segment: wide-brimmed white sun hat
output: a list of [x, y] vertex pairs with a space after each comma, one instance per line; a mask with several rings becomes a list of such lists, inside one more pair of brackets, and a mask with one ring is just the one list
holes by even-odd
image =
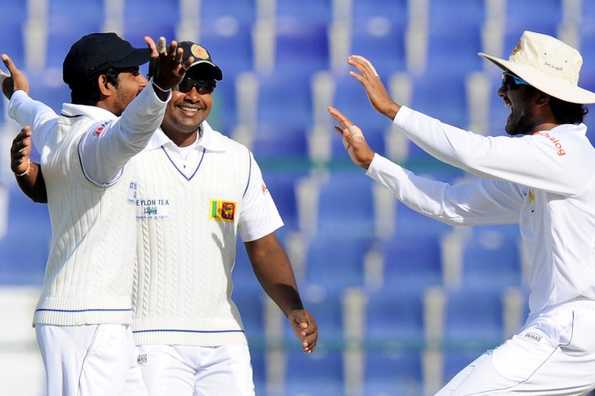
[[501, 68], [509, 71], [526, 81], [530, 85], [547, 94], [567, 102], [584, 104], [595, 103], [595, 93], [578, 86], [579, 76], [583, 61], [582, 57], [576, 49], [551, 36], [529, 31], [524, 31], [518, 43], [507, 60], [483, 53], [478, 54]]

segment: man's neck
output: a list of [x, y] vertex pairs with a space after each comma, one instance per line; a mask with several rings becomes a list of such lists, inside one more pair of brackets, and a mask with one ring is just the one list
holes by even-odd
[[179, 147], [185, 147], [190, 145], [194, 143], [198, 138], [201, 131], [200, 126], [195, 132], [191, 133], [177, 133], [167, 129], [168, 128], [162, 128], [164, 132], [172, 141], [175, 144]]

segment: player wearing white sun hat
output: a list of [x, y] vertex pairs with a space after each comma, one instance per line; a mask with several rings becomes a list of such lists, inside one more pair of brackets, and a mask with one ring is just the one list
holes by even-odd
[[375, 109], [392, 120], [410, 140], [438, 159], [478, 176], [474, 180], [452, 185], [420, 177], [373, 152], [351, 121], [336, 109], [328, 109], [339, 123], [338, 127], [353, 162], [367, 170], [367, 174], [390, 189], [404, 204], [425, 215], [453, 225], [470, 225], [519, 223], [523, 246], [530, 263], [528, 278], [530, 315], [522, 329], [499, 347], [480, 356], [451, 380], [437, 395], [582, 395], [595, 388], [595, 208], [595, 151], [586, 136], [586, 126], [582, 123], [586, 110], [582, 104], [595, 103], [595, 94], [578, 86], [582, 58], [578, 51], [553, 37], [525, 31], [508, 60], [480, 54], [503, 69], [503, 81], [498, 93], [511, 110], [505, 128], [510, 136], [486, 137], [457, 128], [398, 104], [391, 99], [370, 62], [363, 57], [351, 56], [348, 62], [358, 70], [350, 73], [363, 85]]

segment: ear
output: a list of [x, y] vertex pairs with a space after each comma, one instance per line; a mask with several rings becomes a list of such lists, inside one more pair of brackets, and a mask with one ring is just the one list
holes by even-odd
[[97, 83], [99, 92], [101, 95], [101, 97], [109, 97], [113, 95], [114, 89], [115, 87], [109, 82], [108, 81], [106, 74], [102, 74], [97, 77]]
[[546, 94], [539, 91], [538, 91], [536, 95], [535, 100], [536, 105], [541, 106], [549, 105], [550, 100], [550, 96]]

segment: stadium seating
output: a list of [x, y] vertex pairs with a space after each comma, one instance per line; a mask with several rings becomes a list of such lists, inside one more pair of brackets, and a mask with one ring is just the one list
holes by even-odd
[[418, 351], [404, 350], [393, 350], [389, 349], [381, 350], [372, 349], [366, 353], [364, 368], [364, 384], [365, 382], [364, 394], [372, 396], [391, 395], [414, 396], [423, 394], [422, 385], [422, 380], [421, 355]]
[[[483, 72], [490, 82], [487, 128], [489, 135], [503, 135], [509, 110], [497, 95], [501, 77], [495, 67], [485, 68], [476, 53], [485, 49], [484, 28], [497, 22], [489, 10], [502, 4], [504, 13], [501, 56], [507, 57], [525, 29], [556, 35], [571, 2], [560, 0], [505, 0], [498, 2], [483, 0], [361, 0], [347, 1], [325, 0], [201, 0], [196, 19], [183, 19], [180, 0], [153, 1], [148, 7], [146, 0], [122, 0], [122, 35], [136, 46], [144, 47], [143, 35], [175, 39], [184, 20], [223, 70], [223, 81], [218, 83], [209, 122], [216, 129], [231, 137], [239, 126], [249, 129], [247, 140], [286, 226], [276, 232], [283, 244], [290, 232], [304, 237], [304, 263], [294, 263], [304, 304], [317, 319], [320, 331], [319, 351], [309, 355], [303, 354], [285, 318], [280, 343], [267, 338], [267, 298], [255, 275], [242, 242], [238, 242], [234, 278], [233, 298], [239, 308], [250, 344], [256, 394], [265, 396], [274, 380], [283, 383], [277, 395], [327, 395], [360, 394], [347, 386], [354, 378], [347, 378], [347, 352], [359, 353], [362, 395], [421, 395], [432, 381], [423, 370], [429, 329], [442, 341], [436, 350], [443, 360], [443, 382], [504, 338], [505, 287], [515, 286], [524, 292], [516, 226], [474, 228], [462, 243], [461, 288], [452, 290], [444, 285], [443, 239], [454, 228], [423, 216], [395, 201], [394, 234], [376, 236], [377, 202], [372, 181], [349, 160], [339, 135], [315, 115], [312, 81], [315, 72], [326, 71], [331, 77], [332, 102], [364, 130], [368, 142], [378, 154], [386, 154], [392, 149], [391, 122], [373, 109], [360, 84], [343, 69], [330, 64], [338, 48], [370, 58], [386, 83], [398, 72], [411, 80], [410, 107], [465, 129], [471, 122], [467, 81], [471, 73]], [[2, 0], [0, 16], [1, 52], [8, 52], [22, 67], [38, 48], [45, 48], [45, 63], [41, 69], [26, 70], [31, 83], [31, 96], [42, 101], [58, 112], [70, 94], [61, 77], [61, 65], [69, 47], [83, 35], [105, 28], [107, 8], [120, 2], [47, 0], [47, 17], [43, 13], [45, 1]], [[40, 286], [50, 238], [47, 208], [32, 203], [17, 189], [7, 168], [1, 187], [9, 189], [6, 235], [0, 241], [0, 286]], [[584, 62], [580, 85], [595, 91], [595, 1], [581, 0], [580, 19], [566, 21], [577, 31]], [[420, 175], [451, 183], [465, 173], [440, 162], [410, 142], [403, 142], [409, 150], [402, 165]], [[315, 230], [300, 230], [300, 206], [296, 200], [295, 181], [311, 172], [329, 174], [314, 190], [318, 195]], [[255, 104], [249, 101], [247, 112], [254, 111], [255, 125], [239, 125], [238, 107], [244, 104], [237, 94], [243, 72], [253, 73], [259, 85]], [[329, 163], [315, 164], [309, 159], [311, 130], [332, 132]], [[267, 353], [271, 351], [271, 340], [284, 360], [280, 379], [267, 377]], [[425, 51], [424, 69], [411, 68], [408, 47], [411, 32], [420, 33], [414, 49]], [[271, 21], [272, 52], [263, 54], [254, 32]], [[344, 322], [347, 313], [357, 317], [363, 327], [362, 339], [350, 339]], [[366, 301], [362, 312], [346, 305], [346, 295], [353, 291], [362, 295]], [[443, 315], [443, 330], [425, 323], [430, 307]], [[428, 303], [428, 290], [445, 297], [443, 310]], [[368, 267], [370, 254], [381, 262], [379, 274]], [[262, 55], [272, 58], [272, 70], [259, 67]], [[588, 115], [589, 137], [595, 143], [595, 122]], [[369, 281], [370, 275], [382, 277], [377, 290]], [[5, 101], [0, 104], [0, 128], [4, 123]], [[42, 38], [32, 35], [30, 27], [38, 28]], [[31, 12], [41, 18], [30, 25]], [[0, 336], [0, 354], [7, 342]]]

